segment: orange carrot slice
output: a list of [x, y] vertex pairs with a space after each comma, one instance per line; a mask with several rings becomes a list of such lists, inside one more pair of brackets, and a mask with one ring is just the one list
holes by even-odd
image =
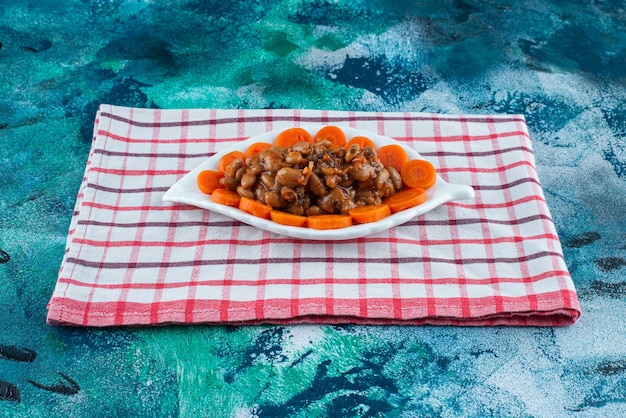
[[287, 148], [294, 145], [299, 142], [307, 142], [312, 143], [313, 139], [310, 133], [304, 129], [299, 127], [294, 127], [285, 130], [279, 133], [274, 142], [274, 144], [283, 148]]
[[281, 211], [277, 210], [272, 210], [270, 213], [271, 220], [275, 222], [284, 225], [302, 227], [306, 227], [307, 221], [307, 217], [305, 216], [296, 215]]
[[338, 229], [348, 227], [352, 225], [353, 221], [351, 215], [329, 214], [324, 215], [315, 215], [307, 217], [307, 226], [313, 229], [322, 230], [334, 229]]
[[331, 142], [332, 146], [342, 146], [342, 147], [346, 145], [346, 136], [342, 129], [337, 126], [329, 125], [325, 126], [318, 131], [313, 138], [313, 143], [318, 142], [322, 140], [327, 140]]
[[219, 181], [224, 175], [212, 170], [203, 170], [198, 174], [197, 181], [198, 188], [205, 194], [211, 194], [217, 189], [222, 187], [219, 182]]
[[262, 151], [271, 148], [272, 146], [271, 144], [263, 142], [258, 142], [251, 144], [246, 150], [244, 154], [245, 154], [245, 158], [253, 157], [254, 156], [258, 154]]
[[411, 160], [406, 163], [400, 172], [403, 183], [410, 188], [418, 188], [427, 189], [433, 186], [436, 181], [436, 171], [434, 167], [429, 161], [416, 159], [415, 160]]
[[401, 190], [383, 200], [383, 204], [387, 205], [392, 213], [396, 213], [403, 210], [416, 206], [423, 203], [427, 200], [427, 195], [425, 189], [415, 188]]
[[216, 171], [219, 173], [223, 174], [226, 168], [233, 160], [238, 159], [245, 163], [245, 154], [240, 151], [233, 151], [226, 154], [219, 160], [218, 165]]
[[364, 136], [355, 136], [348, 141], [345, 147], [348, 148], [353, 144], [356, 143], [362, 148], [369, 146], [376, 148], [376, 146], [373, 141], [369, 138]]
[[409, 161], [408, 154], [402, 146], [395, 144], [391, 144], [380, 147], [377, 151], [378, 156], [381, 163], [386, 167], [390, 166], [396, 169], [400, 173], [405, 164]]
[[225, 189], [218, 189], [214, 190], [211, 196], [212, 201], [216, 203], [238, 208], [240, 203], [240, 196], [235, 192]]
[[349, 214], [355, 222], [360, 223], [366, 223], [375, 222], [380, 220], [392, 214], [388, 205], [384, 204], [379, 205], [368, 205], [359, 207], [349, 210]]
[[265, 219], [270, 219], [270, 214], [272, 210], [272, 207], [250, 198], [245, 197], [241, 197], [239, 204], [239, 209], [244, 211], [255, 216]]

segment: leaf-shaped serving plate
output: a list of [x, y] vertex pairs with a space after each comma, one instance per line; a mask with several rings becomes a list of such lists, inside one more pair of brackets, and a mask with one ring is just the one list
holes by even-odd
[[[474, 191], [470, 186], [445, 182], [441, 177], [437, 176], [436, 184], [427, 191], [428, 198], [425, 203], [391, 215], [377, 222], [362, 224], [356, 224], [350, 227], [330, 230], [318, 230], [302, 227], [296, 227], [283, 225], [251, 215], [241, 210], [213, 202], [210, 195], [202, 193], [197, 186], [197, 176], [201, 171], [209, 169], [215, 170], [221, 157], [227, 153], [236, 150], [244, 152], [250, 145], [256, 142], [263, 142], [272, 143], [276, 137], [282, 130], [276, 130], [252, 137], [223, 150], [209, 158], [187, 174], [170, 188], [163, 196], [164, 201], [188, 204], [220, 213], [242, 222], [274, 233], [296, 238], [311, 240], [341, 240], [352, 239], [380, 232], [402, 224], [443, 204], [450, 201], [474, 198]], [[365, 131], [345, 127], [341, 127], [348, 139], [357, 136], [365, 136], [369, 138], [379, 147], [390, 144], [398, 144], [405, 149], [410, 159], [423, 159], [416, 151], [401, 144], [391, 138]], [[313, 137], [323, 126], [303, 126]]]

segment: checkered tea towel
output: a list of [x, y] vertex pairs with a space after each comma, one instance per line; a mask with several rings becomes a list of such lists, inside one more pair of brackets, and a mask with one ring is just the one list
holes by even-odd
[[[537, 175], [531, 143], [523, 115], [453, 115], [300, 110], [137, 109], [102, 105], [96, 117], [94, 140], [70, 225], [67, 247], [48, 309], [48, 322], [55, 325], [106, 326], [207, 323], [211, 324], [314, 323], [556, 326], [571, 324], [580, 316], [580, 306]], [[413, 148], [433, 163], [445, 181], [471, 185], [476, 191], [475, 199], [452, 202], [387, 231], [357, 239], [341, 241], [309, 241], [277, 235], [194, 206], [164, 202], [161, 196], [180, 178], [211, 155], [241, 140], [272, 130], [307, 124], [345, 126], [385, 135]]]

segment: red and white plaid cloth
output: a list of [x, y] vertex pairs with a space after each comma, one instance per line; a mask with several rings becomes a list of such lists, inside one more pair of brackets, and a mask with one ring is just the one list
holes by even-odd
[[[126, 108], [102, 105], [97, 116], [93, 144], [77, 200], [58, 280], [48, 307], [48, 322], [57, 325], [114, 326], [177, 323], [323, 323], [554, 326], [572, 324], [580, 315], [579, 303], [538, 178], [525, 119], [519, 115], [482, 116], [301, 110], [162, 110]], [[434, 164], [447, 182], [470, 184], [476, 191], [475, 199], [446, 204], [405, 224], [382, 233], [348, 241], [306, 241], [279, 236], [197, 207], [163, 202], [162, 197], [169, 187], [212, 154], [238, 141], [272, 130], [307, 124], [333, 124], [371, 131], [394, 138], [415, 149]]]

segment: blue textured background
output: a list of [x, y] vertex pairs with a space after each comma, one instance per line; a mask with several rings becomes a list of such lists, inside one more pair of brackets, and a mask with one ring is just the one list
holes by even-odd
[[[243, 2], [207, 1], [173, 1], [69, 0], [64, 2], [0, 0], [0, 415], [98, 417], [121, 416], [291, 417], [466, 416], [556, 417], [626, 416], [626, 3], [622, 1], [439, 1], [334, 1], [256, 0]], [[254, 327], [197, 326], [98, 330], [50, 327], [45, 323], [46, 305], [56, 280], [73, 206], [89, 149], [93, 119], [99, 103], [144, 107], [297, 108], [455, 113], [521, 113], [527, 117], [541, 179], [584, 312], [578, 323], [567, 328], [476, 328], [332, 326]]]

